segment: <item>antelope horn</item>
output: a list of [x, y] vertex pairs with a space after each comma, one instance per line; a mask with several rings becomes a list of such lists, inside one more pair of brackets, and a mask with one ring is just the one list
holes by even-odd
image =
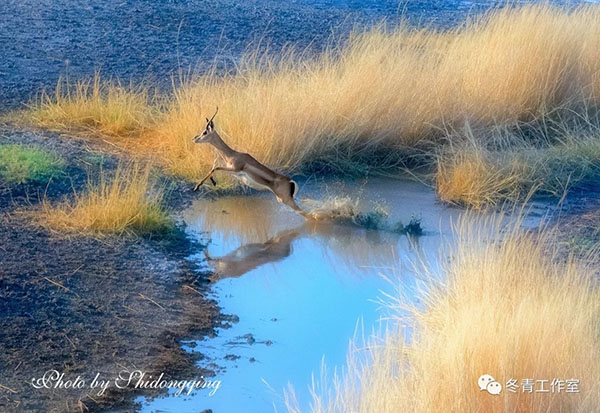
[[218, 107], [217, 105], [216, 110], [214, 114], [210, 119], [208, 123], [212, 122], [212, 121], [218, 112]]

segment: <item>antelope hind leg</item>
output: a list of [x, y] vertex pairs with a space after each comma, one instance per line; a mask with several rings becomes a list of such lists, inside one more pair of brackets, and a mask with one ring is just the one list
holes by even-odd
[[314, 219], [314, 217], [309, 213], [301, 208], [296, 204], [295, 200], [290, 197], [290, 198], [280, 201], [301, 215], [307, 219]]

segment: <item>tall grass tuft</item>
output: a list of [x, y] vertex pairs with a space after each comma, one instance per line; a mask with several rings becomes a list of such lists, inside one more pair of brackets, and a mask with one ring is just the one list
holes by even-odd
[[31, 107], [28, 116], [35, 124], [45, 128], [64, 131], [83, 131], [99, 133], [114, 137], [138, 135], [144, 130], [150, 127], [156, 120], [156, 110], [150, 105], [151, 97], [147, 88], [141, 87], [123, 86], [120, 82], [111, 80], [103, 80], [98, 71], [91, 80], [81, 80], [73, 83], [67, 78], [59, 79], [54, 93], [42, 92], [38, 99]]
[[[390, 332], [384, 339], [375, 339], [368, 347], [350, 357], [349, 370], [338, 379], [333, 387], [315, 388], [312, 412], [450, 412], [595, 411], [600, 402], [600, 293], [597, 283], [597, 264], [578, 263], [571, 259], [558, 260], [556, 242], [548, 232], [539, 239], [517, 229], [501, 230], [497, 224], [479, 228], [462, 224], [458, 243], [449, 264], [444, 264], [442, 281], [429, 266], [419, 273], [428, 282], [420, 294], [418, 304], [410, 304], [401, 299], [388, 303], [397, 313], [399, 328]], [[494, 396], [478, 388], [478, 378], [484, 374], [492, 375], [503, 387], [501, 395]], [[579, 380], [577, 392], [567, 392], [566, 380]], [[523, 379], [533, 379], [535, 388], [532, 392], [523, 391]], [[553, 379], [563, 380], [561, 393], [550, 385]], [[288, 398], [290, 411], [299, 411], [292, 394]], [[506, 384], [514, 378], [518, 387], [512, 393]], [[538, 392], [541, 385], [537, 380], [549, 380], [542, 385], [550, 392]]]
[[51, 230], [61, 232], [77, 232], [101, 234], [106, 233], [122, 234], [128, 232], [134, 232], [140, 234], [152, 234], [168, 232], [173, 226], [173, 222], [162, 205], [162, 190], [152, 184], [149, 167], [142, 168], [136, 164], [131, 167], [119, 166], [113, 177], [102, 171], [97, 182], [88, 181], [87, 191], [75, 194], [73, 199], [54, 205], [44, 200], [41, 210], [36, 218], [36, 222]]
[[435, 178], [438, 192], [442, 200], [479, 209], [506, 201], [516, 202], [522, 200], [532, 193], [550, 194], [559, 197], [563, 196], [569, 188], [584, 182], [593, 180], [600, 176], [600, 124], [586, 120], [583, 126], [576, 127], [562, 123], [548, 126], [553, 132], [534, 131], [535, 139], [527, 138], [522, 130], [504, 128], [477, 136], [473, 130], [466, 126], [463, 136], [453, 136], [453, 142], [441, 150], [436, 163], [437, 168]]

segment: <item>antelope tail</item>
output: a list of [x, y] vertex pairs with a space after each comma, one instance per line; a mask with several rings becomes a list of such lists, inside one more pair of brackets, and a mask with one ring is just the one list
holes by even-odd
[[299, 190], [299, 186], [295, 181], [291, 180], [290, 185], [290, 194], [292, 197], [294, 200]]

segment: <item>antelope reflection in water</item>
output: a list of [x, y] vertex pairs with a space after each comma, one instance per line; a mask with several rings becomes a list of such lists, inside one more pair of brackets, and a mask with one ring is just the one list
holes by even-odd
[[[209, 265], [214, 268], [215, 273], [210, 277], [213, 282], [223, 278], [238, 277], [263, 265], [283, 260], [292, 254], [295, 243], [306, 237], [323, 250], [323, 259], [331, 261], [342, 275], [359, 275], [365, 273], [364, 267], [389, 267], [398, 265], [398, 253], [399, 235], [390, 232], [370, 231], [350, 225], [331, 222], [305, 221], [289, 214], [279, 213], [273, 208], [278, 206], [270, 200], [257, 197], [248, 197], [238, 196], [198, 202], [187, 212], [194, 215], [186, 221], [193, 222], [202, 230], [221, 235], [226, 240], [243, 244], [224, 256], [214, 257], [205, 252]], [[408, 248], [415, 249], [415, 243], [409, 243]], [[277, 228], [288, 227], [278, 232]], [[288, 228], [294, 223], [296, 227]]]
[[222, 278], [231, 277], [238, 277], [256, 268], [265, 264], [279, 261], [289, 256], [292, 251], [292, 243], [302, 232], [298, 229], [284, 230], [276, 236], [263, 243], [251, 243], [243, 245], [226, 255], [221, 257], [211, 257], [205, 249], [205, 255], [211, 265], [215, 271], [213, 275], [209, 277], [212, 282], [215, 282]]

